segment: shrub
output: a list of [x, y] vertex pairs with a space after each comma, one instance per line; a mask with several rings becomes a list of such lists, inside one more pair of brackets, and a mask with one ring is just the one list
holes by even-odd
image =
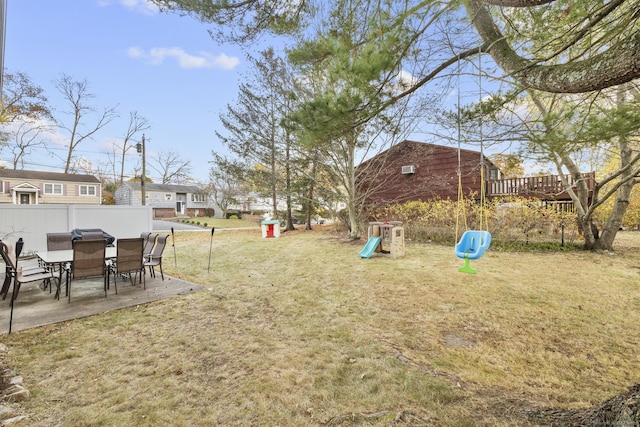
[[452, 200], [413, 201], [383, 207], [370, 212], [369, 216], [374, 221], [402, 221], [406, 238], [417, 241], [435, 241], [453, 244], [465, 229], [487, 229], [492, 233], [493, 239], [508, 242], [523, 241], [527, 244], [531, 241], [560, 241], [562, 237], [561, 230], [568, 236], [568, 241], [572, 241], [578, 234], [575, 218], [575, 213], [557, 210], [536, 200], [512, 197], [488, 200], [483, 206], [469, 198], [460, 203]]

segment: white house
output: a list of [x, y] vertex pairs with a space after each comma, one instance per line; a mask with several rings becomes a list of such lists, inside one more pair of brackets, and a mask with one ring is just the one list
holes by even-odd
[[[209, 215], [213, 216], [215, 210], [210, 204], [204, 191], [198, 187], [193, 185], [163, 184], [145, 183], [146, 205], [153, 208], [153, 218], [170, 218], [183, 216], [196, 217], [208, 216], [205, 210], [210, 209]], [[134, 182], [126, 181], [115, 191], [115, 204], [120, 205], [141, 206], [142, 194], [140, 182]]]

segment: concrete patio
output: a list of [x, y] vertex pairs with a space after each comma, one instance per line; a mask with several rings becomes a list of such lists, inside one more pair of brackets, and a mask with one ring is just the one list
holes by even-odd
[[[165, 275], [163, 282], [158, 271], [156, 278], [146, 275], [146, 291], [141, 283], [132, 286], [130, 281], [118, 277], [118, 292], [116, 296], [113, 284], [113, 277], [106, 299], [104, 295], [102, 278], [73, 281], [72, 288], [71, 302], [69, 303], [63, 288], [59, 300], [54, 298], [55, 288], [51, 294], [48, 289], [44, 290], [42, 284], [31, 283], [23, 285], [15, 302], [12, 326], [12, 332], [38, 327], [133, 306], [206, 289], [201, 286]], [[9, 327], [11, 290], [6, 299], [0, 301], [0, 333], [8, 333]], [[0, 274], [0, 284], [4, 279], [4, 274]], [[0, 264], [2, 269], [4, 273], [4, 264]]]

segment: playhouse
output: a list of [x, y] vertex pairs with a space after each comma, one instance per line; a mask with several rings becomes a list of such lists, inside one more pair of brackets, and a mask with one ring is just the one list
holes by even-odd
[[360, 257], [365, 258], [369, 258], [375, 253], [383, 255], [388, 255], [394, 258], [405, 255], [404, 234], [404, 229], [401, 221], [387, 221], [383, 222], [370, 222], [368, 229], [368, 242], [360, 253]]
[[277, 220], [264, 220], [261, 222], [262, 230], [262, 238], [276, 238], [280, 236], [280, 222]]

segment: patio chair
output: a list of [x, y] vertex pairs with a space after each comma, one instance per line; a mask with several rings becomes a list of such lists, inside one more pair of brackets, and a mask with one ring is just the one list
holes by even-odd
[[106, 240], [102, 238], [93, 240], [78, 240], [73, 243], [73, 260], [70, 267], [67, 271], [67, 287], [68, 301], [70, 304], [71, 296], [71, 285], [74, 280], [102, 277], [105, 299], [107, 295], [107, 270], [105, 260]]
[[[3, 300], [6, 299], [9, 292], [9, 288], [11, 288], [11, 283], [16, 276], [16, 271], [20, 271], [21, 276], [28, 276], [35, 274], [43, 273], [47, 270], [37, 265], [33, 265], [25, 266], [21, 265], [18, 269], [18, 257], [22, 251], [23, 242], [21, 237], [16, 244], [16, 247], [19, 251], [18, 256], [14, 253], [13, 248], [10, 243], [5, 242], [5, 251], [2, 252], [2, 257], [4, 261], [6, 268], [4, 279], [0, 292]], [[45, 286], [50, 283], [46, 281]], [[16, 298], [18, 295], [16, 291]]]
[[[146, 289], [146, 281], [144, 276], [143, 253], [143, 248], [144, 240], [141, 236], [140, 238], [128, 238], [118, 239], [116, 246], [117, 255], [116, 259], [109, 264], [108, 272], [108, 276], [113, 275], [113, 279], [116, 295], [117, 293], [117, 275], [127, 275], [132, 284], [135, 285], [135, 277], [140, 273], [140, 279], [144, 284], [144, 289]], [[135, 276], [132, 278], [131, 272], [135, 272]], [[111, 279], [107, 277], [107, 283]]]
[[[73, 248], [72, 243], [72, 232], [57, 232], [55, 233], [46, 233], [47, 243], [47, 251], [67, 250], [71, 250]], [[54, 265], [50, 265], [44, 266], [42, 267], [48, 268], [55, 272], [59, 272], [60, 269], [68, 269], [70, 266]], [[51, 293], [51, 287], [50, 290]]]
[[[11, 334], [14, 309], [14, 304], [19, 292], [20, 288], [23, 283], [43, 282], [48, 282], [49, 286], [57, 280], [52, 271], [40, 270], [40, 272], [35, 272], [35, 270], [31, 270], [31, 274], [24, 274], [22, 267], [17, 264], [17, 257], [13, 254], [13, 250], [10, 244], [0, 241], [0, 254], [5, 262], [6, 266], [6, 272], [9, 282], [13, 279], [13, 288], [11, 302], [9, 330]], [[3, 297], [3, 300], [6, 296], [6, 292]], [[20, 245], [22, 245], [22, 241], [20, 241]]]
[[158, 266], [161, 274], [162, 280], [164, 279], [162, 268], [162, 257], [168, 236], [167, 234], [158, 234], [156, 239], [156, 243], [151, 253], [148, 258], [144, 262], [144, 266], [149, 268], [150, 275], [155, 278], [155, 267]]
[[[37, 266], [24, 267], [18, 264], [18, 258], [14, 252], [10, 243], [0, 241], [1, 246], [0, 251], [6, 267], [6, 273], [2, 289], [2, 299], [6, 299], [12, 280], [14, 285], [13, 294], [13, 299], [17, 298], [21, 283], [36, 282], [45, 282], [49, 284], [52, 275], [44, 269]], [[20, 238], [16, 245], [21, 252], [23, 243], [22, 238]]]
[[72, 242], [72, 232], [64, 232], [60, 233], [46, 233], [47, 241], [47, 251], [64, 250], [69, 250], [73, 249]]
[[[23, 262], [19, 264], [22, 270], [23, 275], [27, 275], [44, 272], [46, 269], [41, 266], [38, 261], [27, 263]], [[15, 255], [16, 265], [17, 265], [24, 246], [24, 242], [22, 236], [16, 243], [15, 251]]]
[[148, 260], [148, 259], [151, 254], [154, 247], [155, 246], [158, 234], [156, 233], [142, 233], [141, 235], [146, 234], [145, 244], [144, 245], [143, 251], [144, 261]]
[[153, 233], [149, 232], [142, 232], [139, 237], [143, 239], [143, 252], [144, 254], [144, 249], [147, 245], [149, 240], [149, 236]]

